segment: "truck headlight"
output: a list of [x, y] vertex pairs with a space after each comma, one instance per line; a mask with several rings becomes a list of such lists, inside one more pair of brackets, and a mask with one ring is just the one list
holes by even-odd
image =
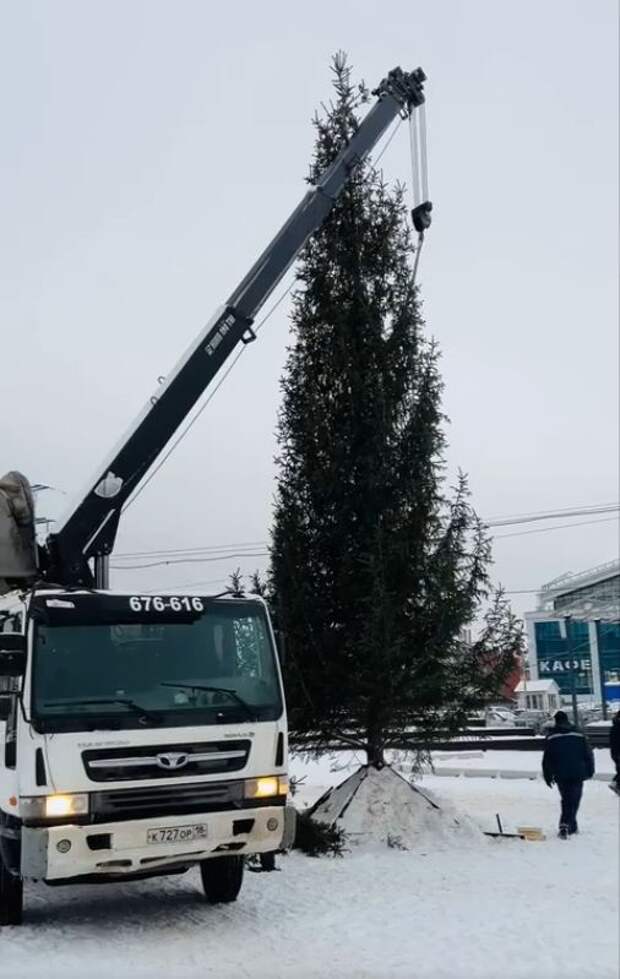
[[244, 785], [244, 794], [246, 799], [256, 799], [280, 796], [286, 796], [288, 793], [288, 780], [287, 776], [279, 776], [275, 775], [261, 777], [254, 779], [245, 780]]
[[83, 815], [88, 812], [89, 802], [87, 794], [73, 794], [71, 795], [55, 795], [47, 796], [45, 802], [45, 816], [49, 818], [52, 817], [63, 817], [77, 815]]
[[87, 815], [89, 810], [89, 795], [85, 794], [57, 794], [45, 796], [21, 797], [20, 802], [20, 814], [24, 820], [63, 819]]

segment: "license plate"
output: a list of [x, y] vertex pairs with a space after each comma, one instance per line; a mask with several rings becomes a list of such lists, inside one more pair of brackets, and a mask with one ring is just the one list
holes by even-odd
[[207, 837], [207, 824], [195, 824], [191, 825], [148, 829], [147, 834], [147, 843], [156, 845], [188, 842], [203, 839]]

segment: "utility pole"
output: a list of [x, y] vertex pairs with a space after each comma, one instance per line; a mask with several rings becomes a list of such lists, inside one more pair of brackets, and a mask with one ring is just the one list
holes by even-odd
[[560, 632], [562, 637], [566, 642], [566, 648], [571, 667], [571, 692], [573, 716], [573, 721], [576, 728], [579, 721], [577, 704], [576, 677], [574, 654], [571, 629], [572, 623], [572, 617], [568, 615], [559, 620]]
[[595, 632], [596, 638], [596, 650], [598, 658], [599, 672], [600, 678], [602, 713], [604, 721], [608, 719], [608, 713], [605, 682], [605, 674], [601, 652], [601, 619], [594, 619]]

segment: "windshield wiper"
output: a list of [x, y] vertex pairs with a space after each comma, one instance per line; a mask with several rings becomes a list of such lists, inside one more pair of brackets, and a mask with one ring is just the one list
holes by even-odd
[[198, 684], [189, 682], [174, 682], [164, 681], [159, 685], [163, 686], [200, 691], [220, 693], [226, 694], [238, 703], [245, 711], [252, 721], [258, 720], [258, 716], [247, 701], [243, 698], [235, 691], [229, 688], [223, 688], [215, 686]]
[[116, 704], [120, 704], [125, 706], [136, 714], [142, 719], [147, 721], [152, 724], [159, 724], [162, 720], [161, 716], [157, 715], [142, 707], [132, 699], [126, 698], [91, 698], [79, 700], [54, 702], [48, 702], [44, 703], [44, 707], [65, 707]]

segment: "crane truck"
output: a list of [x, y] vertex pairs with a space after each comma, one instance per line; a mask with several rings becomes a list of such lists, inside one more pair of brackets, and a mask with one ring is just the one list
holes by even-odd
[[292, 842], [294, 811], [288, 803], [286, 709], [277, 647], [265, 603], [258, 597], [122, 593], [110, 589], [109, 564], [122, 511], [184, 419], [236, 348], [255, 339], [253, 325], [256, 315], [310, 237], [321, 226], [352, 174], [396, 117], [411, 117], [424, 102], [424, 71], [393, 69], [377, 87], [373, 104], [348, 143], [305, 196], [223, 306], [206, 325], [42, 546], [36, 542], [33, 498], [28, 481], [15, 471], [0, 480], [0, 925], [22, 922], [25, 881], [42, 881], [49, 885], [120, 881], [183, 872], [198, 864], [207, 901], [232, 902], [240, 891], [246, 856], [285, 850]]

